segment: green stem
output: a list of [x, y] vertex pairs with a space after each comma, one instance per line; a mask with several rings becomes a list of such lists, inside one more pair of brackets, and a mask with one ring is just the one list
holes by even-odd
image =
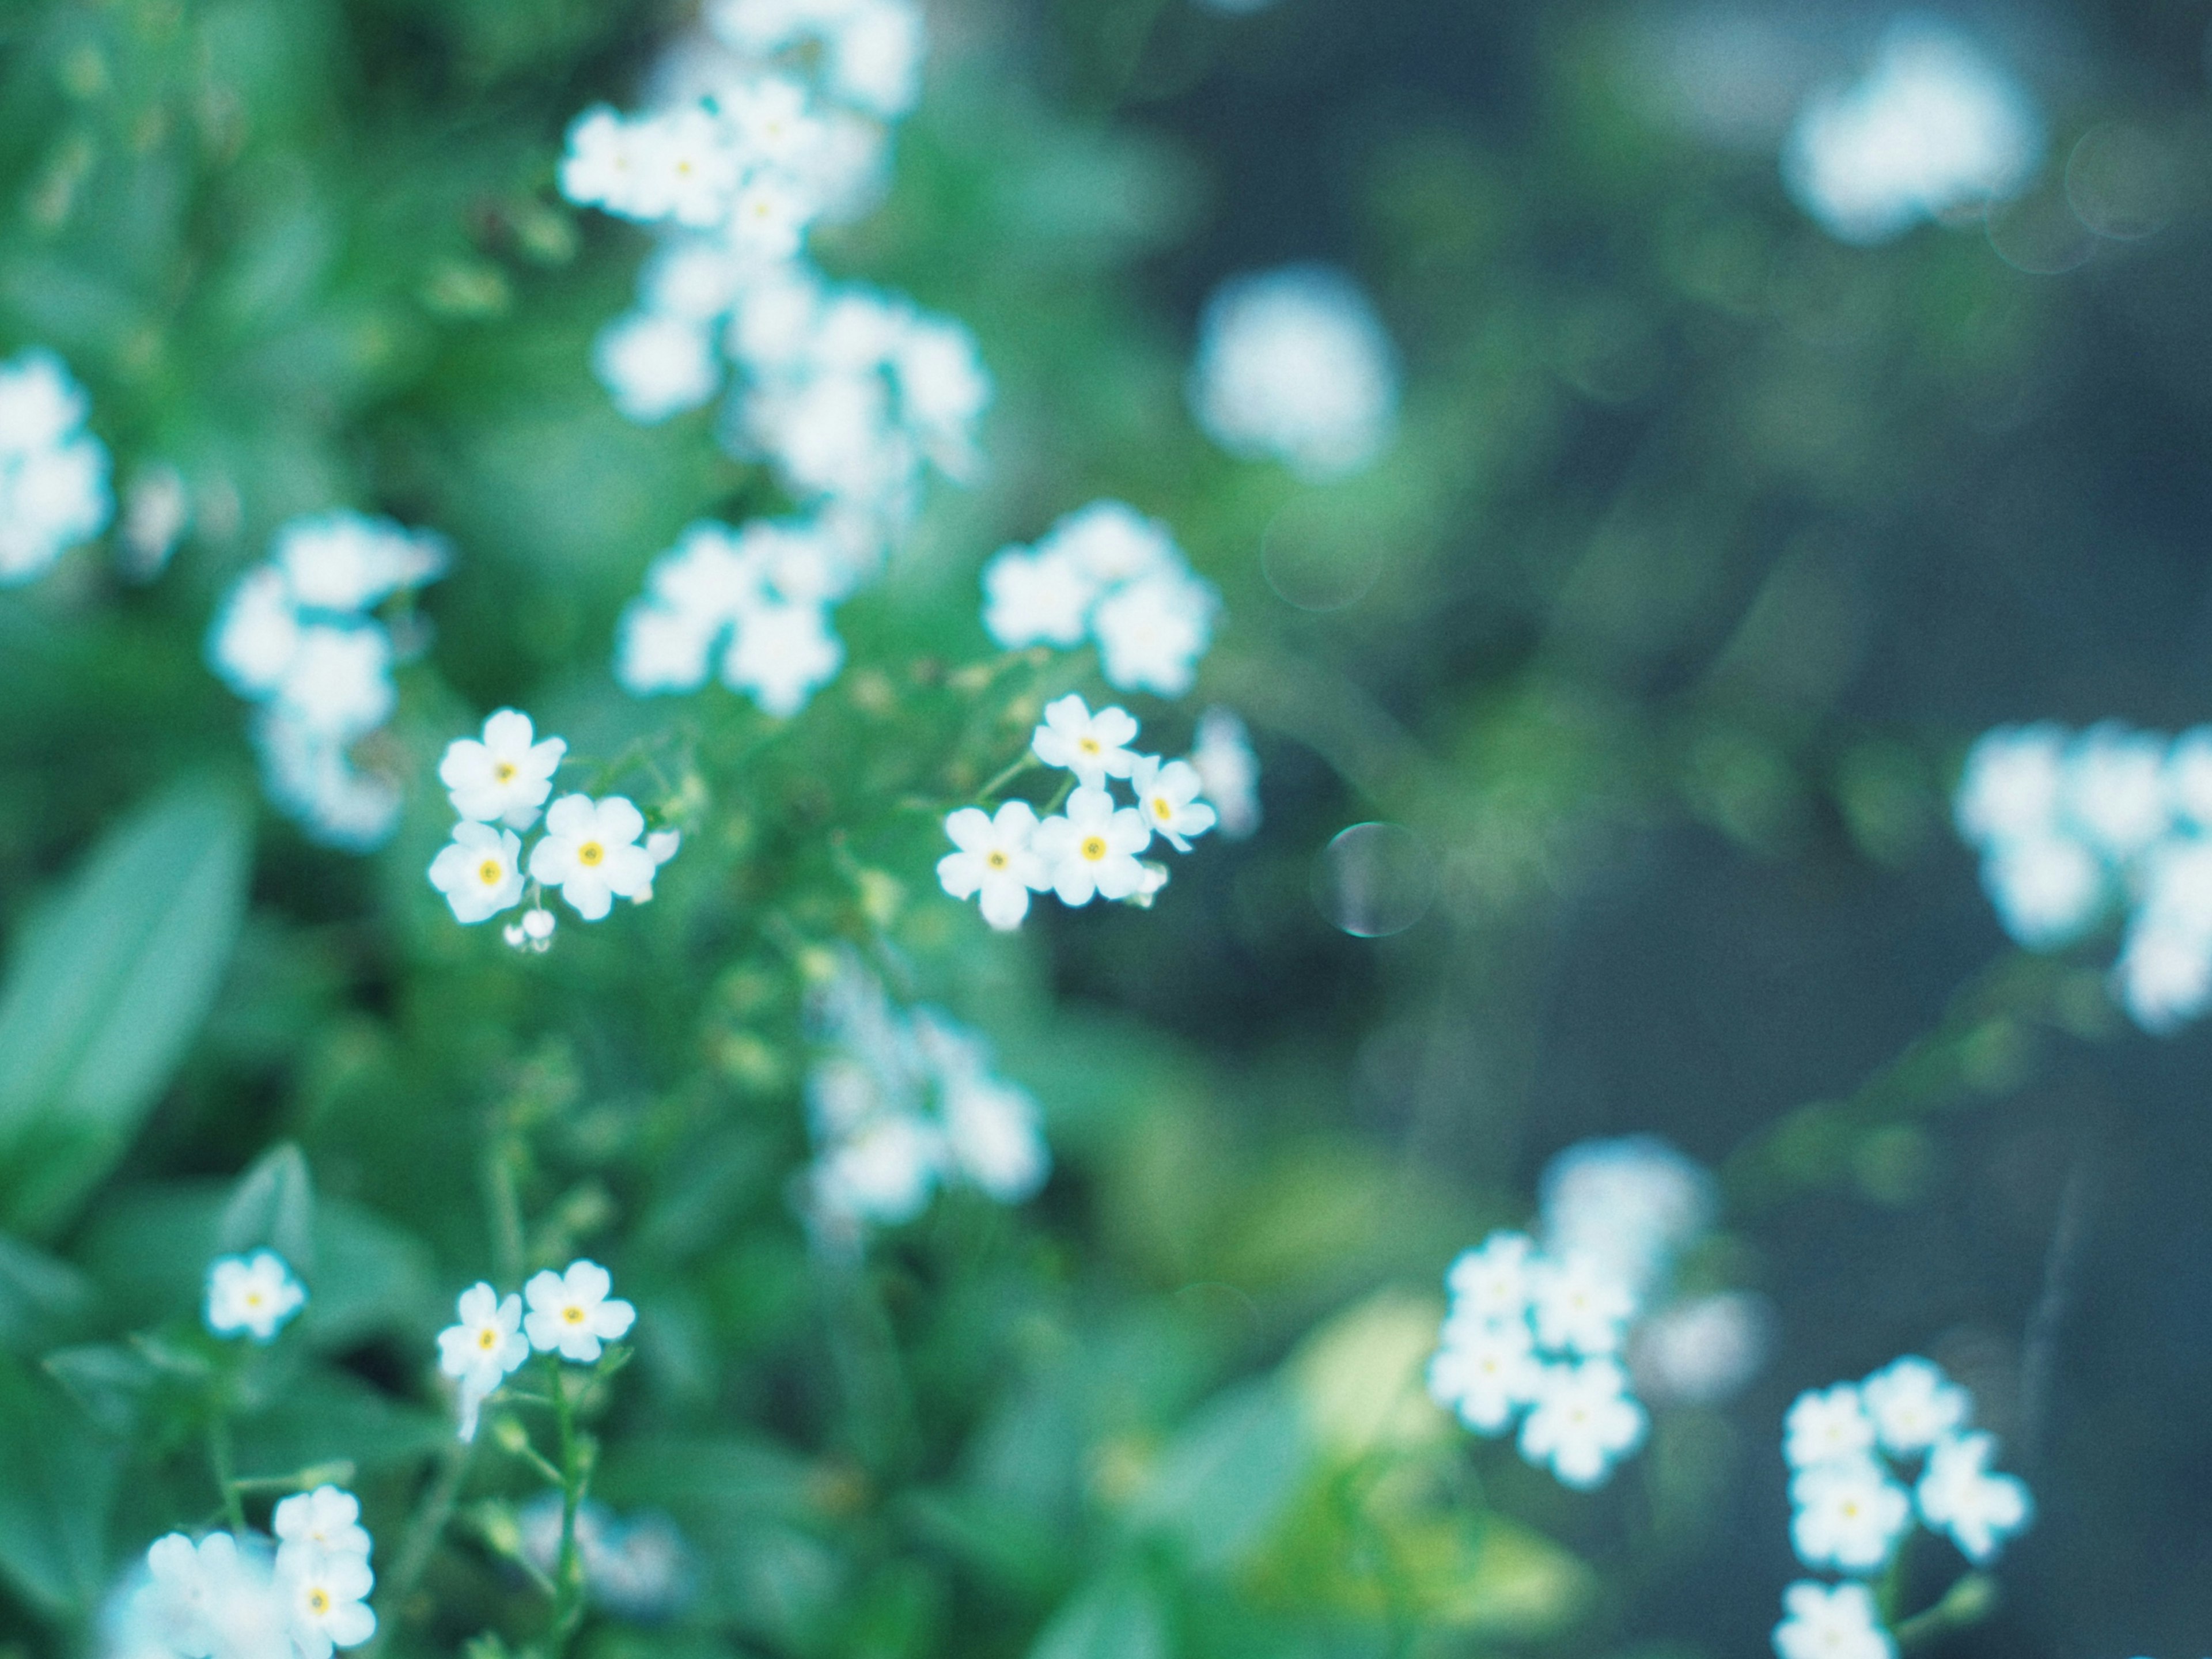
[[209, 1455], [214, 1477], [219, 1488], [228, 1527], [234, 1534], [242, 1537], [247, 1529], [241, 1491], [234, 1472], [234, 1462], [230, 1426], [227, 1417], [218, 1414], [210, 1420], [208, 1431]]
[[576, 1537], [577, 1518], [588, 1482], [588, 1472], [584, 1463], [582, 1438], [577, 1431], [574, 1403], [558, 1357], [546, 1355], [560, 1445], [562, 1505], [561, 1542], [555, 1577], [556, 1597], [550, 1640], [552, 1659], [560, 1659], [581, 1622], [585, 1610], [584, 1577]]
[[1951, 1632], [1969, 1627], [1995, 1613], [2001, 1597], [1996, 1580], [1984, 1573], [1972, 1572], [1958, 1580], [1936, 1604], [1893, 1626], [1893, 1636], [1900, 1652], [1921, 1647]]
[[505, 1284], [520, 1281], [526, 1253], [524, 1227], [507, 1136], [496, 1126], [485, 1154], [484, 1171], [487, 1200], [492, 1224], [494, 1251], [500, 1282]]
[[1016, 778], [1039, 763], [1031, 751], [1025, 750], [1021, 756], [983, 786], [975, 797], [978, 803], [988, 803]]

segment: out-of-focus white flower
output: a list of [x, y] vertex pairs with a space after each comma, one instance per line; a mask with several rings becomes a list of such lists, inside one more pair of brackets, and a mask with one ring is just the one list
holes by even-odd
[[1873, 1594], [1865, 1585], [1851, 1582], [1829, 1587], [1808, 1581], [1791, 1584], [1784, 1591], [1784, 1618], [1772, 1633], [1772, 1644], [1778, 1659], [1897, 1659], [1895, 1644], [1881, 1622]]
[[1855, 85], [1823, 88], [1800, 112], [1783, 156], [1784, 179], [1800, 206], [1838, 240], [1863, 246], [1891, 240], [1917, 222], [2012, 198], [2026, 189], [2041, 162], [2045, 142], [2041, 119], [2027, 92], [1957, 28], [1930, 16], [1910, 14], [1890, 25], [1869, 73]]
[[587, 921], [605, 919], [616, 896], [639, 902], [650, 896], [656, 866], [653, 857], [635, 842], [645, 828], [643, 817], [626, 797], [612, 796], [596, 800], [581, 794], [569, 794], [554, 802], [545, 816], [545, 834], [531, 850], [528, 866], [531, 878], [561, 890], [564, 900]]
[[1862, 1389], [1862, 1401], [1883, 1450], [1899, 1455], [1917, 1455], [1965, 1426], [1971, 1412], [1971, 1396], [1932, 1362], [1917, 1356], [1905, 1356], [1866, 1379]]
[[1048, 704], [1032, 738], [1032, 750], [1044, 764], [1072, 770], [1082, 788], [1103, 791], [1107, 778], [1129, 778], [1137, 764], [1137, 757], [1127, 746], [1139, 733], [1138, 722], [1123, 709], [1110, 706], [1092, 713], [1080, 695], [1070, 694]]
[[1152, 834], [1135, 809], [1115, 806], [1104, 787], [1082, 787], [1072, 793], [1062, 814], [1045, 818], [1037, 827], [1031, 843], [1061, 902], [1075, 908], [1089, 903], [1095, 895], [1115, 901], [1131, 896], [1144, 884], [1145, 878], [1135, 855], [1147, 846]]
[[1859, 1574], [1875, 1573], [1887, 1564], [1897, 1543], [1911, 1524], [1912, 1505], [1906, 1493], [1871, 1456], [1824, 1462], [1801, 1470], [1791, 1480], [1793, 1546], [1806, 1565]]
[[1198, 770], [1186, 761], [1162, 762], [1158, 757], [1139, 757], [1130, 778], [1139, 812], [1151, 829], [1180, 852], [1189, 852], [1188, 839], [1213, 828], [1217, 816], [1212, 807], [1199, 799], [1203, 785]]
[[2212, 830], [2212, 726], [2199, 726], [2179, 734], [2168, 752], [2166, 780], [2169, 801], [2175, 816], [2201, 830]]
[[551, 789], [551, 780], [567, 750], [566, 740], [555, 737], [538, 741], [530, 717], [516, 710], [501, 708], [485, 720], [480, 739], [459, 738], [448, 744], [439, 767], [439, 778], [447, 786], [453, 808], [461, 817], [487, 823], [500, 822], [518, 831], [532, 826]]
[[1030, 550], [1008, 546], [994, 556], [984, 571], [986, 628], [996, 642], [1009, 650], [1041, 643], [1067, 647], [1079, 642], [1087, 630], [1100, 646], [1103, 671], [1110, 684], [1173, 696], [1187, 692], [1210, 642], [1220, 599], [1212, 586], [1194, 576], [1166, 526], [1119, 501], [1100, 501], [1066, 515]]
[[107, 450], [82, 428], [89, 401], [59, 358], [45, 350], [33, 349], [0, 365], [0, 586], [26, 583], [46, 573], [65, 551], [100, 535], [113, 513]]
[[191, 520], [191, 500], [184, 477], [174, 466], [156, 463], [136, 473], [125, 495], [120, 533], [120, 559], [125, 575], [142, 583], [154, 580], [162, 573]]
[[1595, 1259], [1571, 1258], [1539, 1264], [1530, 1273], [1531, 1310], [1538, 1341], [1547, 1349], [1591, 1357], [1610, 1356], [1619, 1352], [1638, 1304], [1633, 1291]]
[[412, 531], [388, 519], [372, 518], [346, 510], [294, 519], [278, 529], [272, 548], [271, 561], [283, 574], [299, 607], [349, 617], [362, 612], [398, 592], [416, 588], [444, 574], [450, 559], [445, 540], [428, 532]]
[[525, 1285], [524, 1295], [529, 1308], [524, 1317], [524, 1331], [532, 1346], [541, 1352], [556, 1352], [572, 1362], [589, 1364], [600, 1358], [603, 1343], [618, 1340], [629, 1331], [636, 1317], [634, 1305], [624, 1300], [611, 1297], [611, 1279], [606, 1269], [588, 1260], [578, 1260], [561, 1273], [542, 1270]]
[[2030, 949], [2048, 950], [2070, 944], [2093, 928], [2104, 915], [2110, 891], [2107, 869], [2096, 854], [2074, 839], [2056, 835], [2004, 842], [1989, 854], [1983, 867], [1983, 884], [2008, 933]]
[[785, 719], [797, 714], [819, 688], [833, 678], [843, 662], [843, 645], [830, 627], [821, 605], [763, 602], [753, 607], [741, 621], [723, 659], [722, 678], [733, 689], [747, 691], [765, 712]]
[[1554, 1256], [1594, 1262], [1641, 1297], [1664, 1282], [1677, 1255], [1710, 1229], [1717, 1206], [1712, 1177], [1704, 1167], [1655, 1135], [1579, 1142], [1558, 1154], [1547, 1164], [1539, 1186], [1544, 1247]]
[[1953, 1436], [1938, 1443], [1931, 1451], [1916, 1493], [1921, 1516], [1930, 1527], [1947, 1532], [1968, 1559], [1978, 1565], [1995, 1559], [2005, 1540], [2025, 1528], [2033, 1520], [2033, 1502], [2025, 1485], [2014, 1477], [1987, 1472], [1996, 1446], [1993, 1437], [1983, 1431]]
[[2154, 914], [2146, 915], [2130, 929], [2120, 957], [2112, 973], [2112, 994], [2140, 1027], [2156, 1035], [2169, 1032], [2212, 1008], [2212, 934]]
[[520, 902], [523, 891], [520, 841], [514, 832], [487, 823], [465, 821], [454, 826], [453, 840], [435, 856], [428, 871], [431, 884], [445, 895], [457, 921], [465, 925], [479, 923]]
[[501, 933], [505, 942], [512, 948], [542, 954], [549, 949], [557, 925], [554, 913], [539, 906], [526, 911], [518, 922], [507, 926]]
[[1718, 1404], [1734, 1397], [1759, 1374], [1771, 1345], [1772, 1311], [1762, 1297], [1729, 1291], [1696, 1297], [1666, 1307], [1643, 1322], [1632, 1334], [1632, 1369], [1639, 1393], [1658, 1403]]
[[207, 1278], [204, 1316], [209, 1328], [218, 1335], [247, 1334], [255, 1342], [268, 1343], [305, 1304], [308, 1295], [282, 1257], [273, 1251], [263, 1249], [246, 1256], [225, 1256], [211, 1263]]
[[1784, 1458], [1792, 1469], [1800, 1471], [1826, 1464], [1850, 1462], [1870, 1455], [1875, 1444], [1875, 1430], [1857, 1386], [1840, 1382], [1826, 1390], [1808, 1390], [1798, 1397], [1785, 1417]]
[[1480, 1248], [1461, 1253], [1448, 1270], [1447, 1283], [1452, 1299], [1453, 1317], [1489, 1322], [1526, 1320], [1530, 1303], [1533, 1241], [1524, 1234], [1500, 1231], [1491, 1234]]
[[353, 1494], [326, 1483], [312, 1490], [283, 1498], [274, 1507], [270, 1526], [278, 1541], [277, 1560], [280, 1569], [292, 1564], [309, 1562], [321, 1556], [346, 1555], [366, 1560], [374, 1550], [371, 1536], [360, 1523], [360, 1503]]
[[2154, 734], [2133, 731], [2116, 722], [2105, 722], [2081, 734], [2067, 752], [2063, 807], [2070, 821], [2084, 833], [2091, 844], [2114, 861], [2124, 861], [2145, 851], [2166, 833], [2172, 819], [2166, 773], [2166, 744]]
[[1188, 398], [1198, 422], [1213, 441], [1237, 455], [1279, 460], [1308, 480], [1331, 480], [1364, 470], [1383, 451], [1394, 432], [1399, 394], [1397, 360], [1389, 336], [1363, 291], [1343, 272], [1324, 265], [1301, 264], [1225, 282], [1207, 305], [1189, 378]]
[[1537, 1400], [1543, 1375], [1526, 1322], [1517, 1319], [1510, 1322], [1466, 1320], [1447, 1321], [1441, 1346], [1429, 1364], [1425, 1377], [1431, 1395], [1438, 1403], [1454, 1411], [1468, 1428], [1486, 1436], [1503, 1433], [1518, 1410]]
[[1196, 666], [1209, 647], [1218, 598], [1210, 585], [1184, 573], [1164, 573], [1122, 586], [1098, 602], [1091, 623], [1101, 652], [1102, 671], [1109, 684], [1124, 690], [1140, 690], [1170, 697], [1184, 696], [1194, 683]]
[[[596, 1500], [587, 1499], [577, 1509], [573, 1536], [592, 1602], [618, 1616], [637, 1621], [653, 1621], [676, 1611], [689, 1596], [695, 1571], [690, 1547], [666, 1516], [650, 1513], [625, 1520]], [[542, 1572], [552, 1576], [558, 1565], [564, 1523], [561, 1493], [548, 1491], [522, 1507], [517, 1516], [525, 1555]]]
[[1222, 834], [1230, 840], [1246, 840], [1259, 829], [1261, 813], [1258, 791], [1259, 766], [1243, 720], [1233, 710], [1218, 706], [1207, 708], [1198, 721], [1197, 744], [1188, 758], [1199, 772], [1204, 797], [1215, 806]]
[[1611, 1360], [1599, 1358], [1543, 1367], [1532, 1408], [1522, 1425], [1518, 1443], [1522, 1455], [1534, 1464], [1548, 1465], [1561, 1483], [1583, 1491], [1603, 1484], [1615, 1464], [1639, 1447], [1649, 1423], [1645, 1412], [1627, 1391], [1626, 1375]]
[[1089, 614], [1099, 594], [1099, 584], [1073, 559], [1060, 550], [1030, 551], [1017, 546], [1003, 549], [986, 567], [983, 576], [986, 595], [984, 626], [995, 641], [1009, 650], [1040, 643], [1070, 648], [1083, 641]]
[[941, 1133], [913, 1116], [896, 1115], [878, 1118], [825, 1153], [815, 1171], [816, 1200], [833, 1213], [850, 1216], [864, 1222], [895, 1225], [914, 1218], [928, 1204], [945, 1153]]
[[1972, 845], [1985, 849], [2002, 842], [2048, 837], [2057, 823], [2066, 780], [2066, 732], [2053, 723], [2023, 726], [2001, 726], [1986, 732], [1970, 750], [1955, 795], [1954, 817], [1961, 836]]
[[1051, 1161], [1040, 1130], [1036, 1101], [1027, 1091], [972, 1068], [943, 1079], [940, 1085], [945, 1146], [952, 1165], [985, 1194], [1001, 1203], [1019, 1202], [1033, 1195], [1044, 1182]]
[[593, 343], [592, 367], [625, 419], [652, 425], [710, 402], [720, 388], [722, 371], [709, 328], [682, 316], [649, 313], [623, 314], [603, 328]]
[[1030, 891], [1048, 891], [1052, 884], [1046, 866], [1032, 845], [1039, 820], [1028, 803], [1014, 799], [1002, 804], [995, 814], [987, 814], [978, 808], [964, 808], [948, 815], [944, 827], [957, 850], [939, 860], [936, 871], [944, 890], [957, 900], [979, 896], [981, 915], [989, 927], [1002, 931], [1018, 927], [1027, 914]]
[[817, 46], [825, 69], [825, 88], [830, 94], [878, 118], [893, 119], [909, 112], [917, 98], [926, 42], [921, 14], [911, 0], [718, 0], [708, 11], [708, 26], [730, 46], [750, 56], [767, 59], [811, 41]]

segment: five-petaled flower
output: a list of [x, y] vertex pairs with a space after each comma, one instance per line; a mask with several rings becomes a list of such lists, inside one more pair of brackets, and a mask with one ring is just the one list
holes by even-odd
[[1046, 706], [1043, 722], [1034, 732], [1031, 748], [1040, 761], [1073, 772], [1080, 786], [1091, 789], [1103, 789], [1106, 779], [1130, 777], [1139, 758], [1127, 746], [1138, 735], [1138, 722], [1119, 707], [1108, 707], [1093, 714], [1079, 695], [1071, 694]]
[[1032, 843], [1060, 899], [1072, 908], [1087, 904], [1096, 894], [1114, 901], [1127, 898], [1144, 887], [1146, 877], [1136, 857], [1150, 842], [1151, 831], [1134, 808], [1116, 808], [1103, 787], [1080, 787], [1069, 797], [1064, 815], [1048, 817], [1037, 826]]
[[603, 1342], [617, 1340], [629, 1330], [636, 1313], [630, 1302], [610, 1297], [611, 1277], [605, 1268], [589, 1260], [578, 1260], [562, 1274], [543, 1270], [526, 1283], [524, 1293], [529, 1307], [523, 1326], [531, 1345], [541, 1352], [554, 1352], [577, 1363], [592, 1363], [600, 1358]]
[[449, 744], [438, 769], [441, 780], [447, 787], [453, 808], [463, 818], [486, 823], [501, 822], [519, 831], [531, 827], [550, 792], [552, 777], [566, 752], [566, 741], [556, 737], [538, 741], [529, 716], [514, 709], [501, 709], [486, 719], [480, 739], [459, 738]]
[[436, 855], [429, 868], [429, 881], [446, 896], [457, 921], [464, 924], [480, 923], [520, 902], [524, 888], [520, 839], [512, 830], [500, 829], [489, 823], [464, 820], [454, 826], [453, 841]]
[[626, 797], [612, 796], [596, 801], [580, 793], [564, 796], [554, 802], [545, 816], [546, 834], [532, 850], [528, 866], [530, 877], [549, 887], [559, 887], [566, 902], [586, 920], [597, 921], [607, 916], [615, 896], [642, 902], [651, 895], [656, 866], [652, 854], [636, 842], [646, 828], [642, 814]]
[[979, 896], [981, 916], [994, 929], [1006, 930], [1018, 927], [1028, 912], [1030, 891], [1050, 889], [1050, 875], [1033, 844], [1039, 823], [1035, 811], [1025, 801], [1004, 802], [994, 816], [973, 806], [952, 812], [945, 822], [945, 832], [958, 850], [942, 858], [936, 867], [940, 883], [950, 896], [961, 900]]
[[206, 1285], [205, 1321], [212, 1332], [226, 1336], [244, 1333], [257, 1342], [268, 1343], [307, 1301], [307, 1292], [281, 1256], [264, 1249], [247, 1256], [224, 1256], [210, 1265]]

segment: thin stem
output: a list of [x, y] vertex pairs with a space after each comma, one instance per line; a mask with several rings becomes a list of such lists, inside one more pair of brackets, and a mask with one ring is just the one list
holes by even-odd
[[1973, 1571], [1957, 1581], [1938, 1603], [1895, 1626], [1892, 1633], [1900, 1651], [1918, 1648], [1951, 1632], [1976, 1625], [1996, 1610], [2001, 1598], [1996, 1579], [1986, 1574]]
[[495, 1257], [501, 1283], [516, 1283], [521, 1279], [526, 1251], [524, 1228], [507, 1136], [496, 1127], [484, 1158], [484, 1180], [492, 1228]]
[[977, 803], [988, 803], [1015, 779], [1039, 763], [1032, 751], [1025, 750], [1020, 757], [985, 784], [976, 795]]
[[583, 1440], [577, 1431], [574, 1408], [559, 1358], [549, 1353], [545, 1360], [550, 1371], [561, 1455], [562, 1516], [560, 1548], [555, 1578], [556, 1598], [550, 1639], [553, 1659], [559, 1659], [582, 1620], [584, 1610], [584, 1577], [576, 1539], [577, 1517], [589, 1478], [583, 1461]]
[[437, 1474], [411, 1515], [389, 1572], [383, 1576], [381, 1600], [385, 1609], [374, 1636], [361, 1659], [374, 1659], [388, 1640], [408, 1601], [411, 1600], [437, 1545], [455, 1510], [474, 1447], [457, 1437], [446, 1445]]
[[221, 1492], [227, 1522], [233, 1534], [242, 1537], [247, 1528], [241, 1490], [234, 1473], [234, 1461], [230, 1426], [228, 1418], [219, 1413], [210, 1421], [208, 1431], [208, 1449], [213, 1474]]

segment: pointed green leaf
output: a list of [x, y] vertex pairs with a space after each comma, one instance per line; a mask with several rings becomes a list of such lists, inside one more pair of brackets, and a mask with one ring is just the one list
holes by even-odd
[[102, 1443], [90, 1424], [48, 1383], [0, 1358], [0, 1575], [34, 1607], [56, 1618], [88, 1610], [107, 1580], [106, 1533], [119, 1470], [120, 1452]]
[[276, 1252], [302, 1276], [314, 1273], [314, 1204], [311, 1176], [305, 1156], [295, 1144], [284, 1141], [270, 1149], [241, 1176], [219, 1221], [216, 1248], [224, 1255], [240, 1255], [264, 1247]]
[[1116, 1569], [1092, 1581], [1063, 1605], [1031, 1647], [1028, 1659], [1170, 1659], [1171, 1650], [1166, 1619], [1157, 1593], [1143, 1577], [1132, 1571]]

